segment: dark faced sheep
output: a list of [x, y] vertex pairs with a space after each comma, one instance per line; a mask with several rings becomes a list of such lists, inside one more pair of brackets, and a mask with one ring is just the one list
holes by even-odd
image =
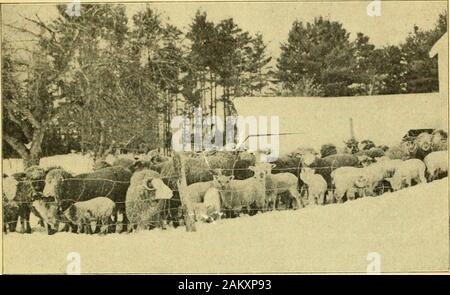
[[[3, 200], [2, 204], [3, 228], [3, 232], [5, 233], [10, 232], [14, 232], [16, 228], [18, 218], [19, 214], [19, 208], [18, 204], [14, 201], [9, 199], [6, 195], [7, 194], [3, 193], [2, 200]], [[4, 179], [3, 185], [5, 186], [5, 181]]]
[[54, 198], [45, 198], [39, 197], [34, 200], [31, 207], [31, 211], [35, 216], [41, 220], [44, 227], [46, 227], [47, 231], [49, 235], [56, 233], [58, 231], [61, 218], [57, 203], [54, 200]]
[[115, 166], [95, 171], [91, 173], [86, 173], [73, 176], [62, 169], [54, 169], [47, 174], [45, 182], [45, 187], [43, 193], [45, 197], [54, 197], [63, 212], [75, 202], [80, 202], [89, 200], [98, 197], [107, 197], [116, 203], [115, 220], [117, 223], [117, 213], [123, 213], [123, 220], [122, 231], [127, 231], [127, 220], [125, 212], [125, 198], [129, 183], [132, 174], [128, 169], [118, 166]]
[[[6, 195], [9, 201], [9, 206], [12, 206], [14, 213], [17, 205], [17, 214], [12, 214], [9, 218], [15, 218], [15, 220], [10, 220], [10, 230], [14, 230], [19, 219], [20, 219], [22, 230], [25, 233], [31, 233], [31, 228], [29, 222], [31, 210], [31, 203], [36, 196], [40, 195], [43, 189], [46, 170], [37, 166], [31, 166], [23, 172], [15, 173], [9, 177], [4, 179], [5, 183], [8, 184], [5, 188]], [[4, 208], [8, 211], [11, 211], [7, 208]]]

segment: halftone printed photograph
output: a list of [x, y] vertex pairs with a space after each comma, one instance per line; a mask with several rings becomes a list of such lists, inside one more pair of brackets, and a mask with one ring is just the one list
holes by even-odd
[[[448, 159], [449, 79], [448, 1], [309, 1], [287, 2], [210, 1], [94, 2], [77, 0], [62, 2], [1, 3], [1, 108], [2, 274], [395, 274], [406, 273], [447, 274], [450, 266]], [[216, 288], [235, 290], [245, 287], [225, 280], [220, 284], [182, 280], [175, 288], [211, 292]], [[245, 282], [247, 289], [268, 290], [273, 287], [270, 279]]]

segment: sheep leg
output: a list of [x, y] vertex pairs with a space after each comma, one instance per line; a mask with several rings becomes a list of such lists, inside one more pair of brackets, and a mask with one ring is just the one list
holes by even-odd
[[108, 232], [111, 233], [115, 233], [116, 229], [117, 217], [117, 215], [115, 211], [112, 216], [111, 215], [109, 225]]
[[419, 174], [419, 181], [416, 183], [427, 183], [425, 176], [425, 171], [421, 171]]
[[30, 209], [28, 206], [23, 206], [21, 212], [21, 221], [24, 232], [25, 233], [31, 233], [31, 229], [29, 221], [30, 217], [31, 210]]
[[324, 203], [329, 204], [335, 203], [334, 202], [334, 191], [332, 190], [327, 190], [326, 195], [324, 193], [324, 199], [325, 197]]
[[325, 192], [321, 192], [318, 197], [318, 205], [324, 205], [325, 196]]
[[275, 193], [271, 193], [271, 196], [270, 196], [272, 211], [275, 211], [277, 207], [278, 197], [277, 199], [277, 194]]
[[303, 201], [302, 201], [300, 196], [296, 188], [290, 188], [289, 191], [290, 194], [293, 199], [295, 200], [296, 204], [296, 209], [299, 209], [304, 207]]
[[356, 194], [355, 190], [351, 189], [353, 190], [348, 190], [347, 193], [347, 199], [350, 201], [354, 200], [357, 197], [355, 196]]
[[70, 224], [68, 223], [70, 222], [65, 222], [63, 227], [61, 231], [64, 232], [68, 232], [71, 228]]
[[412, 179], [409, 177], [408, 177], [405, 182], [406, 182], [407, 187], [411, 187], [412, 183], [411, 182]]
[[73, 223], [69, 223], [68, 225], [72, 233], [77, 233], [79, 228], [79, 227], [77, 224]]
[[46, 223], [45, 224], [45, 225], [47, 232], [48, 235], [52, 235], [56, 233], [57, 231], [58, 230], [54, 230], [50, 224]]
[[112, 223], [110, 228], [110, 232], [115, 232], [117, 231], [118, 219], [119, 209], [117, 209], [113, 214], [113, 223]]
[[335, 192], [334, 197], [337, 203], [343, 203], [344, 199], [343, 201], [345, 193], [346, 192]]
[[428, 182], [430, 182], [434, 181], [435, 177], [435, 172], [431, 172], [430, 170], [428, 177]]
[[15, 232], [16, 230], [17, 225], [19, 216], [15, 216], [15, 217], [11, 222], [10, 221], [8, 225], [10, 233], [11, 232]]
[[94, 230], [94, 234], [99, 234], [101, 232], [101, 228], [102, 222], [101, 223], [99, 218], [96, 222], [96, 225]]
[[78, 225], [79, 233], [81, 234], [85, 233], [86, 228], [85, 227], [84, 223], [83, 222], [79, 222]]
[[312, 206], [315, 205], [316, 201], [316, 195], [312, 193], [309, 193], [308, 198], [308, 206]]
[[84, 223], [86, 228], [85, 233], [89, 235], [93, 234], [92, 233], [91, 223], [90, 220], [86, 220]]
[[56, 231], [60, 230], [59, 229], [59, 226], [60, 222], [58, 221], [56, 221], [54, 225]]
[[302, 189], [303, 194], [301, 193], [300, 192], [300, 197], [302, 201], [302, 203], [306, 203], [307, 200], [309, 203], [310, 194], [308, 186], [305, 184], [304, 186], [303, 184], [301, 191]]
[[122, 210], [122, 227], [120, 233], [123, 233], [128, 231], [128, 219], [126, 215], [125, 209], [123, 207]]
[[102, 234], [106, 234], [108, 233], [109, 221], [110, 217], [108, 216], [109, 217], [105, 217], [101, 218], [101, 221], [100, 232], [98, 233]]

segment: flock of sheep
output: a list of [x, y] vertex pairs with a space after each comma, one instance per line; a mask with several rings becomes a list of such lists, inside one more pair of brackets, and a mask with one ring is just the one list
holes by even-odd
[[[311, 149], [300, 149], [271, 163], [258, 163], [256, 155], [245, 151], [228, 152], [218, 151], [211, 153], [185, 154], [186, 181], [188, 185], [184, 193], [188, 205], [197, 221], [212, 222], [221, 218], [232, 218], [244, 214], [252, 215], [278, 209], [299, 209], [306, 206], [340, 203], [362, 197], [379, 195], [388, 190], [394, 191], [416, 184], [428, 182], [446, 175], [448, 169], [447, 150], [441, 147], [433, 149], [432, 145], [422, 159], [386, 148], [375, 147], [361, 151], [351, 149], [326, 155], [317, 153]], [[3, 232], [15, 231], [19, 222], [22, 232], [28, 233], [32, 231], [29, 221], [32, 212], [51, 235], [60, 230], [78, 233], [104, 233], [129, 231], [159, 227], [177, 226], [183, 223], [185, 213], [179, 194], [179, 180], [173, 158], [153, 153], [135, 159], [119, 157], [111, 163], [100, 161], [95, 163], [93, 172], [74, 175], [60, 167], [44, 168], [36, 166], [30, 167], [23, 172], [3, 176]], [[95, 222], [95, 230], [90, 226]]]

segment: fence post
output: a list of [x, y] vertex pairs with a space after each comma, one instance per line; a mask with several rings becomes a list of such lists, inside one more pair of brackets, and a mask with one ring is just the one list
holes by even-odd
[[185, 223], [186, 227], [186, 231], [191, 232], [195, 232], [196, 230], [194, 214], [193, 208], [188, 195], [187, 188], [186, 174], [185, 170], [184, 159], [184, 155], [179, 152], [174, 152], [173, 161], [175, 170], [178, 176], [180, 175], [179, 179], [177, 182], [178, 190], [180, 195], [180, 199], [182, 204], [182, 209], [184, 213]]

